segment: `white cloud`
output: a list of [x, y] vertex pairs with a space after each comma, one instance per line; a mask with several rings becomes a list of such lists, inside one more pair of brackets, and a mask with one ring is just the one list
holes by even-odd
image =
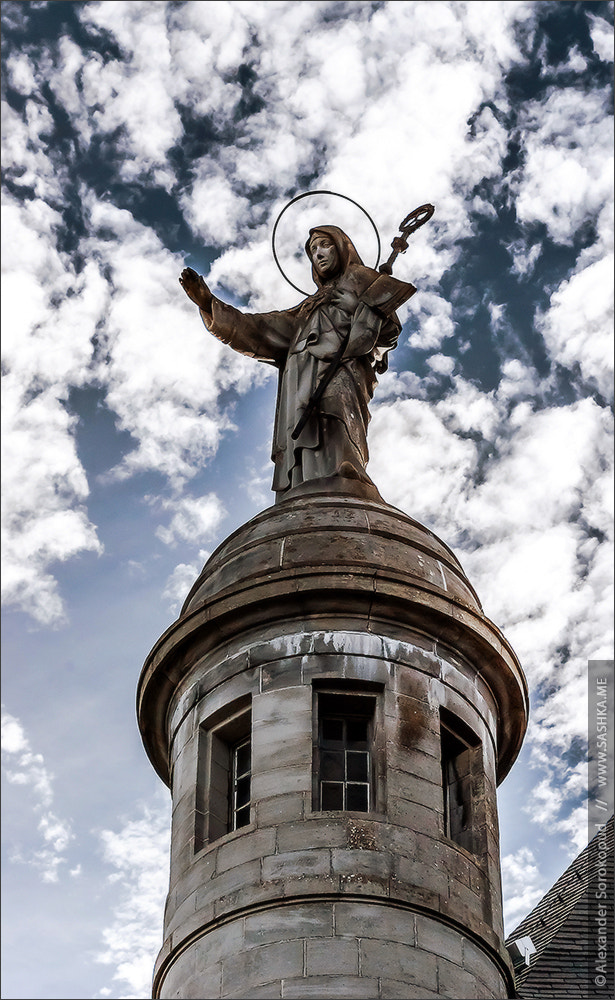
[[427, 362], [430, 368], [431, 368], [436, 372], [443, 375], [451, 375], [455, 367], [455, 359], [449, 356], [442, 354], [435, 354], [430, 357]]
[[[531, 821], [551, 833], [558, 832], [564, 835], [564, 842], [568, 847], [569, 856], [574, 857], [586, 846], [588, 838], [587, 811], [587, 764], [583, 762], [570, 770], [558, 762], [552, 760], [548, 775], [537, 783], [531, 790], [528, 803], [523, 807], [523, 811], [529, 815]], [[578, 802], [581, 797], [582, 803], [571, 809], [570, 802]]]
[[[540, 774], [539, 787], [550, 789], [557, 804], [558, 830], [568, 835], [566, 811], [576, 807], [580, 792], [577, 772], [566, 764], [555, 770], [553, 760], [559, 760], [574, 739], [586, 739], [587, 660], [598, 655], [612, 657], [612, 525], [610, 416], [590, 399], [536, 411], [524, 398], [540, 389], [521, 364], [511, 361], [496, 393], [485, 393], [457, 378], [454, 390], [435, 404], [419, 399], [388, 402], [375, 408], [370, 437], [370, 471], [384, 498], [435, 530], [454, 549], [483, 602], [486, 614], [500, 627], [517, 652], [528, 677], [533, 703], [527, 739]], [[549, 815], [532, 800], [537, 821], [548, 823]], [[575, 844], [579, 841], [580, 829], [574, 820]]]
[[65, 612], [50, 565], [85, 551], [101, 552], [95, 528], [89, 521], [85, 505], [89, 491], [85, 473], [78, 457], [75, 438], [75, 420], [65, 408], [70, 386], [84, 385], [92, 352], [91, 340], [104, 303], [104, 291], [97, 269], [88, 265], [79, 275], [57, 250], [54, 233], [59, 216], [40, 199], [18, 204], [7, 197], [3, 210], [4, 222], [2, 321], [3, 331], [3, 495], [2, 525], [3, 547], [3, 599], [25, 610], [43, 625], [62, 622]]
[[[162, 920], [165, 898], [168, 888], [170, 821], [170, 804], [168, 794], [160, 793], [159, 800], [148, 805], [141, 804], [139, 817], [126, 821], [120, 831], [104, 830], [100, 832], [104, 862], [114, 870], [108, 877], [120, 895], [120, 900], [115, 909], [112, 923], [102, 931], [103, 949], [97, 956], [97, 961], [113, 967], [112, 979], [115, 984], [113, 995], [120, 1000], [151, 996], [151, 983], [155, 959], [162, 944]], [[110, 991], [105, 987], [99, 991], [99, 996], [110, 996]]]
[[501, 866], [506, 934], [510, 933], [523, 918], [529, 913], [542, 897], [548, 888], [544, 881], [532, 850], [527, 847], [523, 847], [515, 852], [502, 857]]
[[[426, 296], [459, 253], [454, 242], [471, 230], [470, 212], [480, 208], [468, 194], [479, 180], [499, 176], [507, 133], [492, 111], [479, 105], [492, 99], [504, 110], [503, 70], [523, 58], [513, 39], [512, 27], [532, 19], [531, 3], [493, 4], [490, 24], [470, 6], [422, 3], [390, 4], [374, 12], [369, 4], [354, 4], [347, 18], [327, 23], [319, 22], [326, 5], [277, 4], [275, 20], [267, 17], [268, 4], [253, 3], [221, 10], [222, 24], [231, 17], [251, 24], [255, 39], [249, 45], [244, 32], [241, 59], [255, 68], [255, 96], [267, 102], [267, 110], [242, 120], [232, 150], [221, 147], [214, 161], [208, 157], [195, 164], [195, 178], [183, 201], [186, 218], [203, 237], [242, 241], [241, 251], [231, 250], [218, 259], [211, 273], [212, 282], [249, 296], [257, 308], [285, 307], [295, 303], [297, 294], [285, 289], [271, 265], [268, 241], [275, 212], [261, 227], [262, 205], [247, 209], [242, 184], [263, 184], [280, 197], [279, 209], [298, 174], [319, 170], [319, 187], [342, 191], [357, 199], [375, 216], [385, 241], [395, 235], [401, 218], [417, 205], [428, 200], [436, 204], [438, 224], [428, 235], [419, 233], [398, 266], [398, 275], [411, 277], [421, 288], [420, 344], [435, 350], [452, 331], [446, 302]], [[207, 36], [215, 66], [215, 24], [205, 22], [203, 5], [192, 5], [191, 16]], [[221, 102], [222, 113], [228, 122], [236, 106]], [[468, 136], [467, 121], [477, 111], [473, 135]], [[421, 156], [412, 155], [419, 135]], [[285, 38], [283, 47], [276, 43], [280, 32]]]
[[[525, 151], [525, 161], [512, 185], [518, 218], [525, 224], [544, 223], [551, 239], [560, 244], [571, 244], [584, 224], [595, 225], [596, 239], [580, 253], [571, 275], [551, 294], [550, 308], [536, 318], [551, 358], [575, 374], [578, 367], [581, 378], [612, 399], [613, 345], [613, 252], [612, 120], [605, 112], [611, 98], [604, 92], [589, 93], [569, 87], [551, 91], [543, 102], [532, 102], [522, 112], [522, 134]], [[520, 243], [511, 248], [517, 271], [530, 271], [538, 254], [535, 243], [525, 252]]]
[[538, 326], [542, 333], [551, 356], [560, 364], [571, 369], [578, 363], [582, 375], [587, 382], [596, 386], [606, 399], [613, 399], [613, 357], [614, 353], [613, 332], [613, 255], [609, 254], [576, 272], [553, 293], [549, 309], [539, 320]]
[[614, 41], [613, 26], [604, 19], [588, 11], [588, 16], [590, 24], [590, 32], [592, 41], [594, 48], [600, 59], [606, 62], [614, 62]]
[[42, 755], [32, 751], [29, 741], [19, 720], [6, 711], [2, 706], [2, 768], [9, 785], [32, 790], [26, 805], [37, 819], [36, 829], [43, 846], [26, 849], [19, 844], [11, 849], [10, 860], [30, 865], [39, 871], [43, 882], [52, 883], [58, 882], [61, 866], [66, 864], [66, 851], [74, 837], [70, 821], [58, 817], [51, 809], [53, 801], [53, 775], [49, 772]]
[[572, 71], [581, 74], [587, 69], [587, 62], [576, 45], [575, 45], [569, 53], [567, 61], [562, 67], [558, 67], [559, 73]]
[[521, 134], [524, 142], [526, 160], [518, 172], [518, 183], [513, 186], [517, 216], [522, 223], [544, 222], [552, 239], [558, 243], [569, 244], [584, 221], [597, 218], [604, 204], [612, 201], [612, 129], [605, 113], [609, 95], [600, 92], [586, 93], [583, 89], [565, 88], [552, 90], [544, 101], [528, 103], [522, 110]]
[[[32, 190], [37, 198], [55, 201], [61, 198], [62, 187], [68, 177], [65, 165], [55, 163], [48, 151], [46, 137], [52, 130], [52, 119], [47, 109], [40, 101], [32, 99], [26, 101], [21, 117], [6, 103], [2, 101], [2, 150], [3, 168], [18, 190], [22, 188], [27, 195]], [[23, 85], [32, 78], [32, 65], [26, 55], [13, 55], [9, 65], [13, 77], [17, 77], [18, 84]], [[18, 254], [22, 249], [15, 238], [12, 242], [12, 247]], [[31, 211], [41, 211], [41, 202], [30, 206]], [[49, 207], [45, 206], [46, 213], [53, 215]]]
[[196, 167], [196, 176], [191, 189], [190, 197], [184, 197], [182, 205], [190, 224], [206, 244], [217, 245], [228, 245], [240, 237], [242, 228], [249, 214], [249, 203], [247, 198], [237, 195], [232, 180], [220, 165], [207, 160]]
[[513, 258], [513, 271], [521, 277], [530, 276], [534, 269], [543, 249], [541, 243], [535, 243], [528, 246], [524, 240], [514, 241], [508, 248]]
[[247, 359], [239, 358], [209, 335], [177, 282], [182, 262], [165, 250], [152, 232], [136, 223], [129, 213], [104, 204], [83, 192], [83, 205], [90, 210], [92, 236], [82, 242], [88, 262], [79, 274], [56, 246], [57, 213], [39, 199], [19, 204], [7, 199], [3, 235], [9, 243], [3, 255], [3, 359], [7, 373], [3, 379], [3, 598], [45, 624], [62, 623], [66, 613], [50, 566], [85, 551], [102, 551], [86, 508], [90, 489], [75, 446], [76, 419], [66, 409], [71, 387], [96, 384], [107, 389], [107, 404], [117, 412], [119, 429], [129, 431], [136, 443], [115, 472], [118, 479], [151, 468], [164, 474], [177, 486], [195, 474], [216, 451], [222, 432], [234, 426], [218, 404], [220, 393], [229, 388], [241, 391], [269, 375]]
[[[578, 391], [610, 391], [606, 333], [612, 321], [607, 254], [612, 244], [610, 98], [577, 79], [578, 89], [564, 86], [564, 76], [542, 101], [511, 109], [503, 80], [508, 69], [527, 61], [539, 5], [533, 2], [348, 4], [279, 2], [149, 3], [84, 3], [75, 10], [87, 32], [110, 34], [122, 55], [89, 53], [68, 39], [11, 55], [5, 69], [23, 100], [23, 111], [4, 108], [4, 162], [24, 201], [6, 197], [3, 348], [5, 359], [5, 584], [8, 599], [44, 623], [58, 622], [65, 613], [53, 574], [53, 562], [102, 549], [88, 514], [89, 486], [77, 452], [75, 423], [66, 406], [71, 388], [96, 385], [134, 445], [112, 473], [117, 478], [160, 472], [175, 490], [169, 523], [157, 532], [164, 543], [203, 541], [220, 522], [217, 502], [183, 496], [184, 485], [209, 461], [233, 426], [223, 393], [243, 392], [273, 374], [210, 338], [176, 281], [184, 261], [133, 215], [79, 183], [79, 154], [103, 140], [110, 180], [170, 192], [196, 237], [225, 249], [210, 270], [211, 281], [259, 308], [285, 307], [297, 301], [271, 263], [270, 225], [288, 197], [308, 182], [350, 194], [378, 221], [385, 253], [403, 215], [426, 200], [436, 204], [436, 214], [396, 264], [396, 274], [416, 282], [420, 292], [401, 313], [412, 317], [410, 347], [432, 352], [429, 377], [390, 372], [381, 382], [370, 435], [371, 473], [386, 498], [427, 523], [455, 548], [491, 615], [519, 652], [531, 683], [534, 703], [528, 738], [536, 768], [532, 801], [538, 826], [584, 845], [583, 772], [563, 759], [572, 739], [584, 734], [584, 668], [589, 654], [612, 656], [611, 461], [608, 420], [592, 400], [556, 406], [553, 384], [516, 359], [504, 363], [498, 389], [485, 393], [458, 374], [453, 391], [433, 404], [433, 391], [451, 368], [455, 315], [437, 282], [462, 256], [465, 236], [496, 209], [474, 189], [486, 179], [499, 190], [513, 112], [520, 115], [521, 162], [508, 194], [527, 237], [510, 244], [513, 272], [532, 280], [547, 255], [535, 227], [544, 224], [550, 239], [570, 250], [584, 233], [595, 233], [536, 320], [552, 363], [567, 368]], [[105, 856], [122, 896], [99, 957], [114, 969], [114, 984], [99, 995], [149, 996], [168, 872], [168, 804], [102, 834]], [[70, 825], [54, 816], [52, 776], [14, 718], [6, 716], [9, 783], [32, 794], [43, 849], [23, 856], [56, 879], [71, 836]], [[509, 906], [526, 912], [541, 887], [533, 856], [521, 851], [503, 863]], [[63, 248], [64, 210], [75, 203], [76, 184], [86, 233], [77, 250], [88, 263], [81, 269]], [[47, 85], [75, 129], [75, 144], [49, 141], [55, 124], [44, 93]], [[180, 602], [201, 567], [181, 563], [166, 584], [165, 597]], [[605, 21], [589, 13], [594, 50], [604, 60], [612, 59], [612, 31]], [[586, 73], [580, 53], [571, 47], [565, 72]], [[211, 136], [210, 152], [193, 154], [198, 134]], [[171, 151], [191, 157], [179, 176]], [[184, 113], [196, 132], [183, 135]], [[494, 326], [508, 321], [495, 307]]]
[[124, 2], [89, 3], [80, 9], [79, 15], [85, 25], [111, 32], [122, 46], [122, 58], [104, 61], [98, 56], [90, 57], [81, 68], [82, 100], [87, 109], [89, 124], [98, 134], [115, 135], [115, 151], [122, 156], [120, 174], [128, 182], [148, 176], [157, 184], [170, 189], [175, 181], [174, 174], [167, 161], [168, 151], [182, 136], [181, 121], [174, 102], [175, 93], [170, 42], [167, 26], [167, 4], [161, 3], [143, 5], [128, 1]]
[[216, 494], [211, 493], [201, 497], [186, 497], [179, 499], [175, 498], [161, 502], [162, 508], [174, 512], [168, 528], [159, 527], [156, 531], [156, 535], [167, 545], [172, 545], [181, 540], [197, 544], [216, 532], [224, 515], [225, 511], [219, 499]]
[[197, 311], [184, 294], [177, 280], [184, 262], [164, 248], [154, 232], [136, 222], [130, 213], [90, 197], [88, 201], [92, 234], [82, 247], [101, 269], [108, 269], [113, 289], [100, 337], [107, 359], [98, 369], [98, 378], [107, 388], [107, 404], [117, 413], [119, 428], [130, 432], [137, 446], [127, 453], [113, 475], [123, 478], [148, 469], [163, 473], [176, 487], [192, 476], [216, 453], [222, 431], [233, 428], [229, 417], [219, 409], [219, 393], [231, 387], [242, 391], [261, 377], [258, 365], [229, 351], [206, 331]]
[[242, 483], [242, 488], [253, 503], [258, 505], [262, 508], [270, 506], [273, 500], [273, 495], [271, 491], [271, 483], [272, 479], [271, 470], [271, 464], [268, 459], [267, 461], [259, 465], [254, 461], [250, 462], [246, 469], [246, 474]]
[[420, 520], [453, 525], [456, 521], [455, 513], [462, 491], [468, 488], [476, 468], [478, 455], [475, 443], [446, 429], [433, 406], [421, 400], [407, 400], [383, 404], [375, 409], [370, 427], [369, 445], [371, 458], [368, 470], [386, 500]]
[[196, 580], [209, 554], [202, 550], [200, 554], [200, 562], [192, 564], [180, 563], [168, 579], [162, 597], [167, 600], [172, 610], [177, 613], [183, 604], [192, 586]]
[[412, 348], [426, 350], [437, 350], [445, 339], [454, 335], [455, 327], [452, 317], [452, 304], [437, 293], [421, 290], [414, 323], [415, 329], [409, 338], [409, 343]]

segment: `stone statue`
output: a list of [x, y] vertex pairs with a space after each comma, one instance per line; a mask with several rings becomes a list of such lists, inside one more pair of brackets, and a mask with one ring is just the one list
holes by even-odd
[[184, 269], [179, 280], [189, 298], [197, 305], [207, 330], [240, 353], [277, 366], [280, 373], [272, 451], [275, 468], [272, 488], [276, 493], [276, 501], [283, 500], [290, 490], [317, 479], [323, 488], [343, 492], [345, 480], [361, 481], [375, 489], [365, 470], [369, 458], [366, 437], [369, 418], [368, 406], [380, 373], [386, 372], [388, 352], [396, 347], [401, 325], [395, 311], [416, 291], [415, 287], [364, 265], [349, 237], [339, 227], [326, 225], [311, 229], [304, 249], [312, 265], [312, 276], [318, 290], [294, 308], [266, 313], [246, 314], [214, 297], [203, 278], [190, 268]]

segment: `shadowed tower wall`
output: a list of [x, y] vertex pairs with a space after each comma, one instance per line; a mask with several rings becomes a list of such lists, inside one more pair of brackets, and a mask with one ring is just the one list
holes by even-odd
[[519, 752], [526, 726], [527, 693], [522, 671], [506, 639], [488, 619], [454, 555], [433, 533], [386, 503], [365, 498], [357, 495], [300, 494], [262, 512], [228, 538], [209, 559], [176, 621], [149, 653], [138, 687], [138, 717], [143, 740], [154, 767], [171, 789], [173, 806], [170, 887], [165, 911], [164, 942], [154, 972], [154, 996], [186, 998], [430, 998], [490, 998], [513, 996], [512, 973], [503, 938], [496, 788]]

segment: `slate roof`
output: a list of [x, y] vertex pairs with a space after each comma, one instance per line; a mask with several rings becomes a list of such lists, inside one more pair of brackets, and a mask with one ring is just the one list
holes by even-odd
[[[611, 816], [602, 835], [598, 832], [587, 846], [571, 864], [534, 908], [506, 939], [508, 947], [521, 938], [530, 937], [536, 952], [531, 956], [530, 965], [515, 963], [517, 996], [523, 1000], [584, 1000], [595, 997], [613, 997], [613, 878], [614, 822]], [[598, 901], [596, 897], [600, 869], [606, 862], [607, 895], [607, 940], [608, 968], [605, 985], [595, 984], [598, 943]], [[606, 860], [603, 854], [606, 842]]]

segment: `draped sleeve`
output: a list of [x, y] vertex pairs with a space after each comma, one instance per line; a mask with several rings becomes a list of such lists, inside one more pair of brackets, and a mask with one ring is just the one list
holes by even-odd
[[298, 308], [264, 313], [244, 313], [214, 297], [212, 299], [211, 313], [200, 310], [201, 317], [207, 329], [218, 339], [240, 353], [280, 367], [284, 364], [290, 345], [299, 327]]

